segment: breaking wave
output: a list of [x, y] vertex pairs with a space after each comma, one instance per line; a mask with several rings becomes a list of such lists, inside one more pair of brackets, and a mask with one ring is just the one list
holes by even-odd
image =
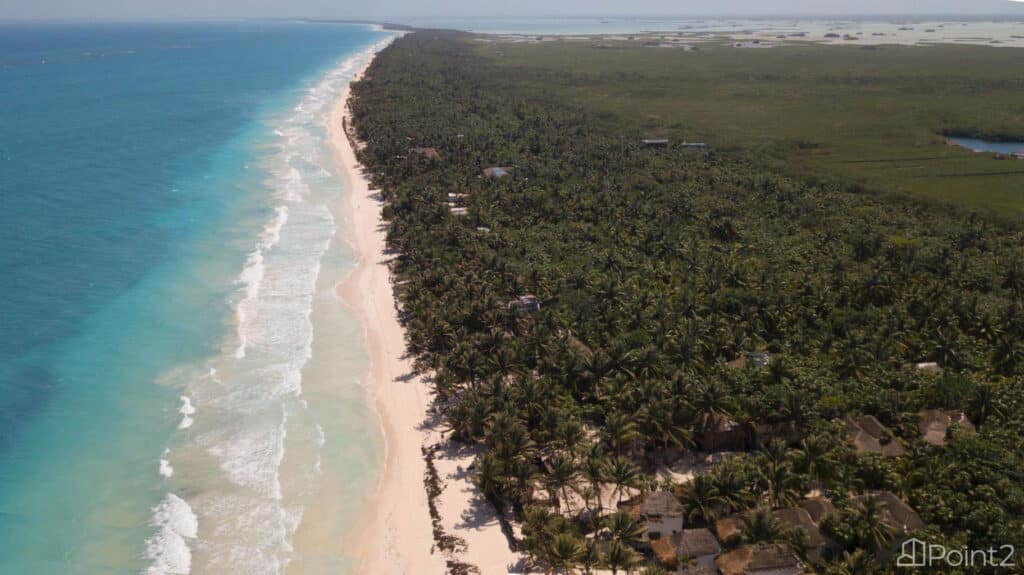
[[[235, 333], [221, 357], [213, 358], [208, 372], [189, 375], [180, 399], [178, 426], [191, 461], [214, 462], [218, 476], [189, 491], [189, 502], [171, 493], [152, 513], [157, 532], [146, 544], [152, 564], [147, 575], [189, 573], [193, 563], [200, 572], [280, 575], [292, 559], [292, 538], [302, 518], [303, 506], [290, 501], [280, 474], [288, 442], [301, 442], [301, 451], [311, 453], [308, 465], [314, 474], [320, 473], [320, 452], [327, 439], [302, 396], [302, 370], [312, 355], [313, 333], [311, 313], [322, 260], [338, 228], [327, 203], [339, 184], [329, 168], [330, 156], [326, 151], [326, 124], [329, 111], [354, 72], [381, 46], [377, 45], [327, 72], [303, 94], [299, 102], [269, 126], [270, 143], [259, 160], [269, 192], [267, 213], [235, 282], [237, 292], [233, 297]], [[176, 458], [176, 474], [166, 451], [160, 459], [160, 474], [178, 486], [190, 485], [189, 467]], [[203, 525], [203, 537], [197, 539], [199, 523]]]
[[192, 555], [186, 540], [196, 538], [198, 533], [198, 521], [190, 506], [183, 499], [171, 493], [154, 509], [153, 522], [158, 531], [146, 542], [147, 553], [152, 562], [146, 575], [174, 575], [189, 574], [191, 567]]

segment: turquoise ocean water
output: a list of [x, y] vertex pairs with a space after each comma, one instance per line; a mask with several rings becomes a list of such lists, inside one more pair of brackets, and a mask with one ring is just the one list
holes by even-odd
[[332, 293], [353, 262], [338, 232], [342, 188], [324, 141], [326, 114], [354, 71], [389, 34], [365, 26], [247, 22], [143, 25], [0, 24], [0, 572], [23, 575], [152, 573], [345, 573], [348, 565], [340, 546], [374, 477], [381, 439], [358, 382], [364, 365], [360, 330]]

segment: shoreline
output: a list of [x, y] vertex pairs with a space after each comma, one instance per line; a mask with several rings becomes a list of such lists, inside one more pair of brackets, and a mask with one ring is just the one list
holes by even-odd
[[[380, 216], [382, 204], [356, 158], [355, 144], [345, 129], [351, 119], [347, 105], [351, 89], [347, 86], [329, 111], [328, 137], [337, 170], [346, 185], [344, 234], [357, 260], [356, 268], [336, 287], [336, 293], [362, 325], [369, 363], [363, 381], [372, 410], [378, 415], [383, 435], [384, 453], [378, 481], [348, 539], [349, 554], [357, 559], [355, 573], [371, 575], [413, 574], [418, 575], [445, 574], [453, 564], [476, 567], [482, 575], [509, 573], [521, 559], [512, 552], [493, 509], [482, 498], [466, 470], [474, 461], [475, 451], [450, 445], [429, 414], [432, 394], [425, 377], [414, 375], [413, 358], [406, 355], [405, 334], [399, 321], [386, 251], [384, 226]], [[442, 550], [434, 543], [438, 532], [458, 537], [463, 544], [452, 550]], [[431, 497], [427, 493], [428, 452], [432, 452], [430, 473], [440, 491]], [[374, 59], [370, 58], [350, 81], [359, 80]]]
[[[418, 377], [402, 384], [398, 379], [412, 372], [412, 362], [404, 358], [404, 335], [398, 322], [391, 293], [390, 273], [385, 264], [384, 234], [378, 229], [379, 207], [342, 125], [347, 122], [350, 87], [346, 87], [332, 106], [329, 116], [328, 136], [338, 173], [342, 176], [347, 194], [343, 211], [346, 215], [344, 232], [357, 260], [355, 268], [336, 288], [336, 294], [350, 309], [362, 326], [369, 363], [362, 380], [382, 429], [384, 450], [380, 476], [360, 518], [352, 529], [351, 555], [357, 558], [357, 573], [444, 573], [443, 564], [431, 565], [433, 538], [430, 530], [429, 513], [422, 479], [425, 467], [419, 453], [421, 438], [415, 427], [425, 420], [430, 391]], [[358, 81], [372, 62], [371, 58], [349, 81]], [[411, 424], [404, 433], [398, 433], [398, 422]], [[404, 401], [396, 401], [395, 393], [401, 395]], [[415, 457], [409, 456], [415, 447]]]

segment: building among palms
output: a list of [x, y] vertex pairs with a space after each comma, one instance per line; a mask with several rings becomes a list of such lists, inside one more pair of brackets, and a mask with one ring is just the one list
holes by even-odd
[[640, 517], [644, 522], [648, 538], [653, 539], [670, 536], [683, 532], [683, 508], [675, 495], [668, 491], [660, 490], [648, 494], [640, 505], [639, 510]]
[[414, 147], [409, 150], [411, 154], [433, 161], [437, 161], [441, 159], [439, 152], [434, 147]]
[[727, 546], [732, 545], [740, 541], [742, 535], [743, 525], [742, 519], [738, 516], [734, 515], [717, 519], [714, 526], [716, 536], [721, 543]]
[[806, 555], [811, 562], [820, 560], [827, 541], [816, 523], [806, 509], [802, 507], [792, 507], [777, 510], [773, 513], [787, 530], [798, 530], [803, 532], [806, 537], [805, 541], [807, 546]]
[[668, 147], [669, 140], [664, 138], [644, 138], [640, 140], [643, 147], [654, 148], [664, 148]]
[[886, 491], [873, 491], [855, 498], [855, 502], [863, 502], [868, 499], [875, 499], [882, 506], [881, 522], [894, 531], [901, 534], [908, 534], [925, 527], [925, 523], [913, 508], [893, 493]]
[[836, 509], [832, 502], [824, 497], [819, 496], [806, 498], [798, 504], [805, 510], [806, 510], [814, 524], [820, 526], [825, 517], [830, 514], [835, 513]]
[[919, 429], [923, 439], [926, 443], [938, 447], [942, 447], [946, 445], [948, 430], [956, 425], [969, 432], [976, 432], [976, 428], [963, 411], [951, 410], [946, 411], [938, 410], [926, 410], [921, 413], [921, 420], [919, 424]]
[[716, 573], [715, 560], [721, 552], [721, 546], [712, 532], [704, 527], [700, 529], [686, 529], [676, 536], [678, 555], [679, 559], [680, 571], [689, 575], [696, 575], [703, 572], [710, 573]]
[[512, 168], [510, 167], [499, 167], [489, 167], [483, 170], [483, 175], [488, 178], [499, 179], [510, 175]]
[[906, 454], [906, 450], [892, 432], [876, 418], [870, 414], [857, 417], [849, 416], [845, 420], [850, 440], [858, 454], [874, 453], [889, 457], [898, 457]]
[[788, 544], [780, 543], [769, 544], [747, 545], [719, 556], [716, 563], [722, 575], [799, 575], [804, 573], [803, 565], [794, 551]]
[[507, 303], [507, 308], [510, 310], [531, 313], [539, 312], [541, 308], [541, 301], [536, 295], [522, 295]]
[[696, 439], [700, 448], [707, 452], [726, 451], [743, 451], [749, 449], [757, 443], [757, 431], [753, 426], [740, 423], [729, 417], [723, 415], [709, 419], [707, 425], [701, 430]]

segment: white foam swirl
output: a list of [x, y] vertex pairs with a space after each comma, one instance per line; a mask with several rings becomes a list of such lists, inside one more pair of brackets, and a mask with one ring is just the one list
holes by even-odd
[[[204, 540], [197, 545], [196, 568], [205, 572], [278, 575], [286, 569], [294, 550], [291, 542], [303, 515], [302, 504], [295, 502], [306, 478], [280, 477], [286, 446], [307, 441], [312, 458], [307, 464], [319, 470], [321, 450], [326, 440], [322, 427], [312, 429], [310, 408], [302, 396], [302, 372], [313, 352], [313, 327], [311, 316], [323, 259], [338, 228], [327, 203], [336, 199], [338, 183], [329, 167], [330, 157], [324, 149], [328, 111], [354, 72], [381, 46], [376, 46], [341, 63], [309, 88], [298, 103], [269, 127], [273, 137], [259, 163], [266, 173], [271, 215], [264, 223], [236, 279], [235, 337], [226, 343], [227, 354], [213, 361], [219, 368], [190, 378], [188, 395], [181, 395], [179, 430], [191, 428], [197, 404], [203, 409], [201, 424], [186, 437], [190, 448], [181, 450], [177, 475], [164, 453], [159, 472], [180, 486], [189, 480], [184, 458], [196, 453], [211, 455], [224, 479], [190, 497], [203, 524]], [[146, 544], [153, 563], [148, 575], [188, 573], [192, 559], [187, 540], [197, 536], [197, 519], [185, 502], [171, 494], [153, 513], [158, 532]]]
[[196, 410], [189, 397], [184, 395], [180, 397], [181, 403], [179, 410], [179, 413], [183, 416], [177, 428], [181, 430], [187, 429], [193, 425], [194, 419], [190, 416], [194, 415]]
[[169, 461], [166, 457], [167, 457], [170, 451], [169, 449], [165, 449], [159, 462], [159, 473], [162, 477], [167, 478], [171, 478], [174, 472], [173, 468]]
[[153, 522], [158, 531], [146, 542], [147, 554], [153, 562], [146, 572], [147, 575], [185, 575], [191, 571], [191, 553], [187, 541], [198, 536], [198, 521], [190, 506], [179, 497], [171, 493], [154, 509]]

